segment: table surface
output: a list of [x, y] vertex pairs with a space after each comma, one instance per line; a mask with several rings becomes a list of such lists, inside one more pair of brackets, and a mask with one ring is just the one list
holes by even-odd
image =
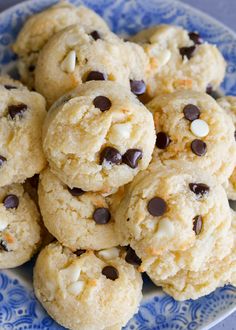
[[[236, 21], [235, 17], [236, 9], [236, 0], [218, 0], [220, 1], [212, 0], [178, 0], [193, 6], [207, 13], [223, 23], [231, 28], [236, 31]], [[211, 329], [213, 330], [236, 330], [236, 312], [228, 317], [228, 318]], [[17, 3], [22, 2], [21, 0], [0, 0], [0, 11], [1, 11]], [[30, 0], [33, 1], [35, 0]]]

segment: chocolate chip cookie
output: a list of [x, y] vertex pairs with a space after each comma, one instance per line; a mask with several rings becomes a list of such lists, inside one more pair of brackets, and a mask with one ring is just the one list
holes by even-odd
[[62, 181], [71, 188], [78, 187], [85, 191], [99, 191], [104, 194], [111, 194], [119, 187], [131, 181], [138, 172], [146, 168], [150, 162], [155, 142], [155, 133], [152, 115], [131, 91], [114, 82], [104, 81], [106, 82], [88, 82], [58, 101], [49, 112], [45, 121], [43, 137], [43, 147], [53, 173], [57, 175]]
[[142, 297], [142, 279], [135, 267], [125, 261], [120, 255], [121, 251], [115, 248], [105, 252], [103, 251], [97, 252], [81, 250], [73, 253], [68, 249], [63, 247], [58, 243], [52, 243], [43, 250], [38, 257], [34, 271], [34, 284], [35, 294], [46, 310], [57, 322], [69, 329], [89, 329], [94, 330], [119, 329], [123, 327], [138, 309], [139, 304]]

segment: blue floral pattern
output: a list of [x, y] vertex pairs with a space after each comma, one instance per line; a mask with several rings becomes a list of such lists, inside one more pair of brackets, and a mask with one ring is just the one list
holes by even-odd
[[[172, 0], [91, 0], [71, 0], [75, 5], [84, 4], [92, 8], [104, 17], [114, 31], [123, 35], [132, 34], [145, 27], [160, 23], [168, 23], [180, 25], [191, 31], [198, 31], [204, 39], [218, 46], [228, 63], [226, 78], [222, 85], [223, 92], [227, 94], [236, 95], [236, 37], [234, 33], [221, 24], [188, 6]], [[145, 278], [144, 293], [144, 299], [138, 312], [128, 324], [125, 329], [132, 330], [186, 329], [191, 330], [207, 327], [218, 319], [236, 308], [236, 288], [229, 286], [219, 289], [207, 296], [195, 301], [178, 302], [155, 287]], [[15, 270], [8, 270], [0, 271], [0, 330], [19, 330], [28, 329], [59, 330], [63, 328], [57, 324], [49, 317], [34, 297], [31, 277], [32, 263]], [[56, 0], [35, 0], [23, 3], [0, 14], [0, 66], [1, 72], [9, 72], [14, 73], [15, 56], [12, 52], [10, 46], [27, 17], [39, 11], [56, 2]]]

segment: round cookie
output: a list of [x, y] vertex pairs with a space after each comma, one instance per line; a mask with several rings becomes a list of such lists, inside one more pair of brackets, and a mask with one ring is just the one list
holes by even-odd
[[[177, 300], [196, 299], [200, 297], [208, 294], [215, 290], [218, 287], [223, 286], [226, 284], [231, 284], [236, 285], [236, 251], [235, 253], [236, 245], [236, 217], [234, 212], [232, 220], [232, 226], [231, 231], [233, 232], [234, 240], [234, 244], [232, 249], [228, 255], [221, 260], [218, 260], [216, 255], [216, 258], [210, 262], [206, 264], [204, 268], [196, 272], [185, 270], [184, 269], [180, 271], [175, 275], [166, 279], [163, 281], [157, 281], [156, 284], [160, 286], [161, 285], [166, 292], [172, 296]], [[227, 238], [226, 243], [227, 245]], [[231, 247], [231, 240], [230, 245]]]
[[71, 188], [78, 187], [85, 191], [99, 191], [108, 195], [112, 193], [119, 187], [131, 181], [138, 172], [146, 168], [150, 162], [155, 140], [155, 133], [152, 115], [129, 90], [114, 82], [102, 81], [104, 82], [88, 82], [56, 102], [49, 112], [45, 121], [43, 133], [43, 147], [53, 173], [57, 175], [61, 180]]
[[232, 235], [228, 233], [231, 225], [231, 216], [230, 209], [225, 191], [215, 180], [203, 171], [193, 167], [192, 165], [188, 166], [183, 162], [173, 162], [172, 166], [164, 166], [159, 164], [154, 171], [149, 169], [138, 174], [130, 185], [126, 186], [124, 197], [120, 203], [115, 214], [116, 227], [123, 245], [130, 245], [136, 252], [138, 256], [142, 261], [139, 271], [146, 271], [153, 281], [165, 280], [167, 277], [175, 275], [181, 269], [197, 271], [209, 260], [216, 255], [220, 261], [229, 251], [228, 247], [232, 241]]
[[39, 53], [50, 38], [59, 31], [73, 24], [77, 24], [89, 28], [91, 32], [108, 31], [109, 29], [104, 20], [93, 11], [85, 7], [81, 6], [77, 8], [66, 1], [61, 1], [61, 2], [41, 12], [30, 17], [26, 22], [21, 30], [13, 47], [14, 52], [19, 56], [18, 66], [22, 81], [30, 87], [34, 88], [34, 71], [36, 66]]
[[168, 94], [154, 98], [147, 106], [154, 116], [154, 121], [157, 135], [156, 144], [154, 151], [153, 163], [159, 159], [163, 162], [184, 160], [185, 162], [189, 162], [194, 166], [199, 167], [215, 176], [220, 183], [225, 182], [231, 174], [235, 166], [236, 156], [236, 146], [234, 134], [235, 129], [231, 119], [212, 97], [204, 93], [189, 91], [180, 91], [172, 94]]
[[[32, 177], [35, 173], [39, 173], [44, 168], [46, 161], [42, 148], [42, 126], [46, 114], [45, 105], [45, 101], [43, 97], [37, 93], [28, 91], [24, 86], [19, 85], [14, 81], [9, 80], [7, 89], [4, 85], [0, 85], [0, 132], [1, 136], [0, 147], [0, 186], [7, 185], [13, 183], [24, 182], [25, 178]], [[17, 84], [17, 88], [9, 88], [10, 85], [16, 87]]]
[[39, 195], [39, 203], [45, 225], [51, 234], [63, 245], [73, 250], [84, 249], [91, 249], [98, 250], [113, 247], [119, 245], [119, 241], [114, 226], [114, 221], [111, 214], [107, 200], [101, 194], [90, 192], [85, 192], [78, 188], [71, 189], [60, 181], [48, 168], [40, 174]]
[[68, 249], [63, 247], [58, 243], [53, 243], [48, 246], [39, 254], [34, 271], [34, 288], [36, 296], [50, 315], [60, 324], [72, 330], [92, 330], [121, 329], [137, 311], [142, 295], [142, 281], [141, 276], [135, 268], [119, 256], [120, 252], [117, 248], [112, 249], [108, 252], [87, 252], [79, 250], [75, 255]]
[[128, 89], [132, 83], [134, 92], [139, 94], [145, 91], [146, 86], [143, 80], [145, 73], [147, 61], [146, 55], [140, 46], [128, 42], [124, 42], [110, 31], [103, 31], [96, 39], [91, 33], [91, 29], [83, 28], [79, 25], [73, 25], [54, 35], [40, 53], [35, 73], [35, 86], [37, 91], [44, 95], [49, 105], [56, 101], [59, 97], [83, 83], [90, 80], [108, 80], [115, 81], [123, 85]]
[[11, 185], [0, 188], [0, 263], [0, 269], [11, 268], [16, 267], [28, 261], [37, 250], [41, 242], [41, 229], [39, 224], [40, 220], [40, 214], [34, 202], [24, 190], [22, 185], [18, 184], [13, 184]]
[[150, 98], [165, 93], [170, 93], [179, 90], [188, 89], [205, 92], [208, 87], [215, 89], [220, 85], [224, 77], [226, 64], [222, 55], [215, 45], [209, 44], [203, 41], [197, 33], [189, 32], [178, 26], [162, 25], [158, 25], [147, 29], [140, 32], [130, 40], [140, 43], [143, 47], [149, 59], [149, 68], [147, 74], [147, 93]]
[[[230, 115], [232, 119], [236, 130], [236, 97], [234, 96], [227, 96], [217, 99], [217, 103]], [[229, 179], [225, 185], [226, 186], [227, 194], [229, 199], [236, 200], [236, 164], [234, 170]], [[236, 136], [235, 134], [235, 138], [236, 140]]]

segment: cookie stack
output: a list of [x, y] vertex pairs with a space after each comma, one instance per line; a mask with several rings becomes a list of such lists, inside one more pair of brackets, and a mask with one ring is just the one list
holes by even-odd
[[[4, 268], [18, 265], [28, 260], [40, 245], [43, 224], [56, 241], [43, 248], [37, 259], [34, 272], [34, 287], [36, 296], [51, 316], [62, 325], [70, 329], [121, 329], [137, 311], [142, 297], [142, 282], [141, 273], [146, 272], [153, 282], [175, 298], [181, 300], [200, 297], [227, 283], [236, 284], [235, 226], [236, 218], [234, 211], [230, 209], [228, 198], [236, 199], [236, 184], [235, 171], [236, 161], [235, 122], [236, 97], [223, 97], [217, 100], [208, 94], [217, 89], [224, 78], [226, 64], [217, 47], [204, 42], [198, 34], [175, 26], [159, 25], [140, 32], [127, 42], [111, 32], [104, 20], [85, 7], [74, 7], [65, 1], [29, 18], [21, 30], [13, 48], [19, 57], [18, 65], [21, 79], [28, 87], [7, 78], [1, 79], [2, 115], [0, 121], [2, 134], [0, 180], [1, 209], [4, 214], [0, 223], [1, 237], [0, 266]], [[26, 179], [40, 173], [37, 197], [32, 179]], [[43, 221], [41, 225], [37, 202]]]

